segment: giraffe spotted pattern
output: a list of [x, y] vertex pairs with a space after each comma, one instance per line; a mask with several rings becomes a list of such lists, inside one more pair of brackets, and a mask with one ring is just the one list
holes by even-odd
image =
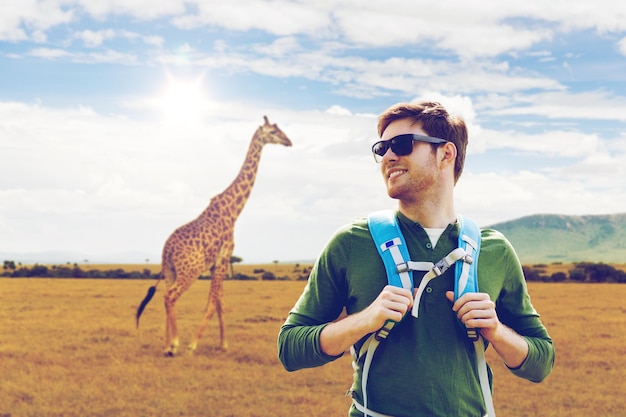
[[224, 311], [223, 290], [222, 284], [228, 268], [234, 247], [234, 226], [248, 199], [255, 181], [262, 150], [265, 144], [279, 144], [291, 147], [291, 141], [276, 124], [270, 124], [265, 115], [264, 122], [254, 133], [244, 162], [237, 176], [225, 190], [212, 198], [208, 207], [195, 219], [175, 230], [166, 241], [162, 253], [162, 269], [158, 282], [149, 289], [148, 293], [138, 308], [136, 315], [137, 325], [145, 307], [152, 297], [159, 282], [163, 279], [166, 286], [164, 301], [166, 313], [165, 354], [171, 356], [176, 353], [179, 343], [176, 318], [175, 304], [178, 299], [204, 272], [211, 271], [212, 279], [207, 306], [201, 323], [192, 342], [189, 346], [190, 351], [194, 352], [208, 322], [217, 311], [220, 331], [220, 348], [227, 350], [227, 342], [225, 336], [223, 315]]

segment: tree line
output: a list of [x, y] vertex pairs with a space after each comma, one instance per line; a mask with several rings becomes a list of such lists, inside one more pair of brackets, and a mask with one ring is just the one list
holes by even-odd
[[562, 272], [558, 272], [548, 275], [546, 272], [547, 265], [541, 264], [530, 266], [523, 266], [523, 269], [526, 281], [551, 282], [567, 282], [592, 283], [626, 283], [626, 272], [607, 264], [601, 263], [581, 262], [583, 263], [575, 263], [573, 269], [569, 269], [568, 273]]
[[[4, 260], [3, 270], [0, 276], [14, 278], [27, 278], [31, 277], [46, 278], [126, 279], [157, 279], [160, 273], [152, 273], [147, 267], [141, 271], [129, 271], [119, 268], [105, 270], [95, 269], [84, 270], [77, 264], [58, 265], [48, 266], [36, 264], [30, 267]], [[574, 264], [573, 268], [567, 272], [558, 272], [551, 274], [546, 273], [547, 265], [541, 264], [530, 266], [523, 266], [523, 270], [526, 280], [530, 282], [568, 282], [591, 283], [626, 283], [626, 272], [607, 264], [586, 262]], [[291, 277], [283, 276], [276, 276], [273, 272], [260, 269], [255, 269], [252, 276], [233, 272], [231, 263], [231, 274], [225, 279], [240, 280], [308, 280], [309, 268], [299, 269], [299, 265], [296, 264], [295, 274]], [[200, 276], [200, 279], [210, 279], [210, 275]]]
[[[103, 270], [97, 269], [82, 269], [78, 264], [56, 265], [49, 266], [37, 264], [29, 267], [10, 261], [5, 260], [3, 264], [3, 270], [0, 277], [20, 278], [73, 278], [96, 279], [157, 279], [160, 273], [152, 273], [147, 267], [141, 271], [127, 271], [121, 268], [116, 268]], [[300, 269], [298, 264], [296, 264], [295, 275], [291, 277], [281, 276], [276, 276], [273, 272], [260, 269], [254, 269], [253, 275], [249, 275], [233, 272], [232, 263], [239, 262], [236, 257], [231, 263], [231, 274], [227, 275], [226, 279], [239, 280], [307, 280], [309, 270], [306, 268]], [[210, 275], [202, 275], [199, 279], [210, 279]]]

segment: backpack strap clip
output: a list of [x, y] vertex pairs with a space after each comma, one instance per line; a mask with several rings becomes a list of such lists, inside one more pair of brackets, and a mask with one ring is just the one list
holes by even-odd
[[409, 263], [408, 262], [404, 262], [396, 265], [398, 274], [399, 273], [407, 273], [413, 270], [409, 265]]
[[451, 266], [447, 257], [444, 257], [436, 263], [434, 265], [431, 270], [436, 276], [440, 276], [441, 275]]

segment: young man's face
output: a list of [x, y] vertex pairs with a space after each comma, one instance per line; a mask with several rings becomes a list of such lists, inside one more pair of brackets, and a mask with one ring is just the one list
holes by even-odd
[[[434, 149], [432, 144], [415, 140], [412, 144], [412, 152], [407, 155], [397, 155], [390, 147], [382, 157], [381, 170], [388, 194], [392, 198], [398, 199], [408, 203], [427, 198], [430, 191], [436, 191], [437, 177], [441, 174], [437, 162], [437, 153]], [[415, 134], [428, 136], [426, 132], [422, 129], [421, 124], [413, 124], [412, 119], [401, 119], [391, 122], [381, 136], [381, 140], [387, 141], [404, 134]]]

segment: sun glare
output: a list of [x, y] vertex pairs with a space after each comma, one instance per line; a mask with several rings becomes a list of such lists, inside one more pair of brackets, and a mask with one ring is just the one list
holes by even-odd
[[209, 102], [203, 94], [202, 89], [202, 77], [191, 81], [185, 81], [179, 80], [169, 77], [169, 83], [167, 88], [164, 92], [158, 99], [158, 106], [164, 117], [167, 122], [179, 124], [199, 124], [208, 110]]

